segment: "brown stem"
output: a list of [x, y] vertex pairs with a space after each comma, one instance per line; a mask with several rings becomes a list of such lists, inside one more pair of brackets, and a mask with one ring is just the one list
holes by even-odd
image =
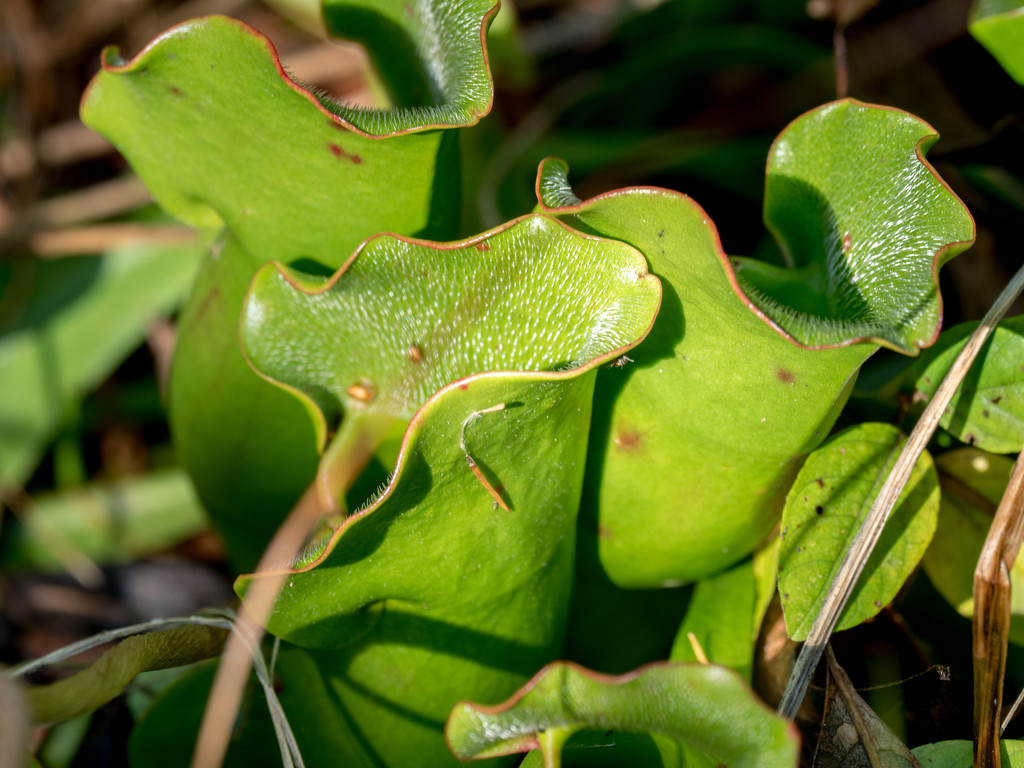
[[1000, 717], [1011, 612], [1011, 587], [1009, 574], [1024, 539], [1024, 453], [1018, 459], [992, 523], [976, 568], [974, 578], [973, 657], [974, 679], [974, 768], [1000, 768]]

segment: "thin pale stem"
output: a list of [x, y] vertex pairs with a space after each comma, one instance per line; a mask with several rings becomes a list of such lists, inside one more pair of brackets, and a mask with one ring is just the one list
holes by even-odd
[[910, 435], [897, 461], [845, 554], [841, 565], [832, 583], [827, 597], [812, 626], [795, 664], [778, 710], [779, 714], [793, 720], [802, 701], [825, 647], [867, 561], [881, 534], [886, 521], [908, 480], [917, 461], [937, 427], [942, 416], [971, 365], [999, 321], [1024, 288], [1024, 268], [1021, 268], [1013, 277], [969, 338]]
[[[225, 646], [204, 714], [192, 761], [192, 768], [218, 768], [222, 764], [253, 659], [242, 637], [243, 632], [257, 647], [264, 634], [264, 628], [277, 598], [289, 574], [280, 564], [291, 560], [306, 542], [309, 535], [325, 514], [339, 511], [344, 493], [369, 460], [392, 421], [370, 412], [348, 416], [324, 457], [316, 478], [282, 524], [268, 545], [258, 565], [237, 619], [239, 631], [232, 634]], [[325, 508], [328, 498], [334, 502]]]

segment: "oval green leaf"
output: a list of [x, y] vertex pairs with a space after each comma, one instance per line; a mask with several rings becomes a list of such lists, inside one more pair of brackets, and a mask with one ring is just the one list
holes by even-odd
[[[826, 597], [851, 539], [857, 532], [905, 442], [905, 437], [892, 425], [868, 423], [845, 430], [811, 453], [789, 492], [783, 513], [779, 562], [779, 586], [788, 635], [799, 642], [805, 638]], [[837, 624], [839, 630], [855, 626], [875, 615], [893, 599], [924, 554], [935, 531], [939, 502], [938, 479], [930, 456], [926, 451], [920, 458]]]
[[446, 732], [451, 752], [464, 761], [524, 752], [536, 748], [560, 752], [560, 745], [546, 743], [545, 734], [608, 729], [665, 736], [703, 751], [715, 761], [736, 768], [792, 768], [799, 763], [799, 737], [794, 726], [767, 709], [735, 672], [721, 667], [668, 662], [649, 665], [619, 677], [603, 676], [564, 661], [547, 666], [509, 700], [492, 708], [464, 702], [457, 705], [449, 716]]
[[[939, 424], [962, 441], [994, 453], [1017, 453], [1024, 447], [1024, 315], [1001, 321], [983, 347], [978, 359], [963, 380], [943, 414]], [[913, 401], [926, 403], [934, 394], [949, 368], [978, 324], [973, 322], [959, 325], [942, 333], [936, 346], [926, 354], [910, 373], [914, 382]]]

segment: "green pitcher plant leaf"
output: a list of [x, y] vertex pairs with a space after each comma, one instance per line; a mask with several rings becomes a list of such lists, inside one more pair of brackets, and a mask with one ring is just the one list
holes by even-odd
[[[949, 740], [920, 746], [911, 750], [923, 768], [972, 768], [974, 761], [973, 742], [964, 740]], [[1007, 768], [1019, 768], [1024, 765], [1024, 741], [1000, 740], [1001, 765]]]
[[[895, 426], [868, 422], [843, 431], [811, 453], [790, 490], [782, 516], [779, 561], [779, 589], [789, 637], [803, 641], [828, 592], [846, 550], [907, 440]], [[920, 458], [836, 626], [840, 630], [850, 628], [876, 615], [893, 598], [923, 557], [936, 528], [939, 503], [938, 479], [930, 456], [926, 451]]]
[[429, 127], [473, 125], [490, 110], [493, 93], [485, 44], [486, 28], [499, 9], [495, 0], [461, 0], [457, 2], [430, 0], [323, 0], [323, 15], [328, 31], [336, 37], [356, 40], [364, 45], [376, 72], [386, 86], [396, 108], [385, 110], [357, 109], [322, 98], [327, 107], [357, 128], [372, 135], [384, 135], [407, 131], [410, 125]]
[[764, 218], [792, 264], [788, 270], [726, 256], [708, 216], [690, 197], [660, 188], [626, 188], [580, 202], [569, 188], [566, 163], [554, 159], [542, 163], [536, 184], [540, 208], [582, 230], [627, 242], [642, 252], [664, 285], [663, 308], [648, 340], [634, 353], [634, 365], [599, 377], [585, 507], [602, 564], [611, 578], [622, 586], [641, 587], [698, 579], [731, 564], [753, 549], [778, 520], [784, 496], [804, 457], [825, 438], [849, 394], [860, 365], [881, 344], [913, 355], [936, 338], [941, 314], [936, 280], [939, 267], [974, 240], [973, 219], [922, 156], [937, 137], [929, 125], [906, 113], [844, 99], [799, 117], [778, 138], [769, 157]]
[[424, 102], [386, 113], [350, 109], [288, 78], [269, 40], [241, 22], [212, 15], [169, 29], [129, 62], [110, 49], [82, 101], [82, 120], [114, 142], [166, 211], [199, 228], [225, 230], [204, 261], [181, 321], [170, 386], [170, 415], [177, 448], [237, 567], [252, 567], [279, 521], [306, 488], [316, 467], [315, 436], [298, 403], [256, 378], [238, 352], [236, 329], [242, 298], [257, 268], [269, 260], [311, 260], [335, 270], [363, 239], [382, 230], [429, 237], [452, 237], [459, 212], [456, 132], [437, 129], [471, 125], [490, 109], [492, 95], [483, 38], [497, 5], [476, 0], [456, 4], [423, 0], [413, 15], [432, 19], [432, 25], [407, 25], [399, 35], [383, 22], [375, 32], [353, 22], [352, 32], [382, 61], [427, 56], [415, 67], [444, 81]]
[[[940, 420], [940, 425], [962, 441], [993, 453], [1017, 453], [1024, 445], [1024, 328], [1024, 315], [1000, 322], [980, 353], [978, 360], [967, 374]], [[912, 401], [926, 403], [934, 394], [949, 368], [978, 324], [973, 322], [959, 325], [942, 333], [937, 344], [916, 364], [911, 373], [914, 389]]]
[[51, 684], [27, 688], [26, 695], [35, 723], [42, 724], [65, 720], [93, 711], [119, 694], [135, 677], [143, 672], [180, 666], [211, 658], [219, 653], [226, 638], [227, 630], [203, 625], [189, 625], [173, 629], [133, 636], [122, 641], [108, 651], [90, 666], [70, 677]]
[[[508, 700], [492, 707], [462, 701], [451, 711], [445, 732], [452, 752], [463, 761], [518, 753], [538, 748], [546, 754], [559, 755], [567, 736], [582, 730], [615, 731], [655, 734], [676, 740], [706, 753], [715, 763], [737, 768], [794, 768], [799, 760], [799, 737], [794, 726], [768, 709], [734, 671], [717, 666], [667, 662], [654, 663], [618, 677], [607, 677], [563, 661], [547, 666]], [[558, 766], [553, 759], [544, 766]]]
[[1024, 3], [1019, 0], [977, 0], [972, 9], [968, 27], [971, 35], [987, 49], [998, 61], [1010, 76], [1024, 86]]
[[[971, 618], [974, 610], [973, 592], [974, 572], [996, 509], [1005, 491], [1013, 465], [1011, 458], [985, 452], [975, 448], [961, 448], [946, 453], [935, 460], [942, 493], [936, 533], [923, 559], [923, 568], [938, 592], [965, 618]], [[1010, 571], [1011, 591], [1011, 610], [1009, 639], [1016, 644], [1024, 646], [1024, 565], [1019, 557]]]
[[[290, 570], [268, 623], [269, 631], [295, 644], [332, 650], [312, 657], [347, 711], [349, 723], [388, 765], [444, 765], [443, 718], [460, 697], [499, 700], [559, 652], [572, 579], [575, 531], [596, 367], [620, 358], [646, 335], [659, 308], [660, 286], [634, 248], [581, 235], [546, 217], [531, 216], [467, 241], [443, 245], [386, 235], [369, 240], [337, 274], [325, 281], [272, 264], [257, 273], [240, 322], [243, 348], [255, 369], [299, 397], [318, 418], [321, 437], [341, 422], [325, 452], [321, 472], [331, 472], [336, 446], [373, 431], [376, 418], [410, 420], [393, 476], [378, 498], [305, 553]], [[239, 580], [240, 595], [262, 572]]]

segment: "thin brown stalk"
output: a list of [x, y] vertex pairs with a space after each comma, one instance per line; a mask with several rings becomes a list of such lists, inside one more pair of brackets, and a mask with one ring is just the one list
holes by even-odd
[[[257, 648], [264, 633], [264, 626], [287, 576], [286, 571], [255, 579], [246, 595], [246, 604], [239, 607], [236, 625], [238, 631], [231, 633], [225, 646], [203, 717], [192, 761], [192, 768], [219, 768], [225, 757], [234, 723], [250, 672], [252, 659], [244, 636]], [[257, 567], [257, 572], [269, 570], [290, 559], [302, 547], [314, 525], [321, 519], [322, 513], [315, 487], [311, 485], [285, 520], [268, 545]]]
[[886, 521], [908, 480], [917, 461], [937, 427], [942, 415], [983, 345], [1001, 318], [1024, 289], [1024, 266], [1012, 278], [969, 338], [911, 433], [897, 461], [850, 545], [795, 664], [778, 710], [779, 714], [789, 719], [793, 718], [801, 703], [830, 636], [882, 531]]
[[1011, 587], [1009, 575], [1024, 539], [1024, 453], [1018, 458], [1006, 490], [996, 512], [975, 571], [974, 579], [973, 656], [974, 679], [974, 768], [1000, 768], [1000, 722], [1011, 611]]
[[[192, 761], [192, 768], [219, 768], [223, 762], [252, 663], [251, 648], [258, 648], [274, 604], [290, 573], [282, 564], [291, 561], [307, 541], [311, 532], [327, 515], [341, 511], [343, 496], [372, 456], [393, 420], [372, 410], [347, 414], [337, 435], [328, 447], [314, 480], [272, 538], [260, 560], [245, 596], [245, 604], [239, 607], [236, 629], [227, 640], [205, 710]], [[335, 495], [333, 499], [325, 496], [325, 491]]]

